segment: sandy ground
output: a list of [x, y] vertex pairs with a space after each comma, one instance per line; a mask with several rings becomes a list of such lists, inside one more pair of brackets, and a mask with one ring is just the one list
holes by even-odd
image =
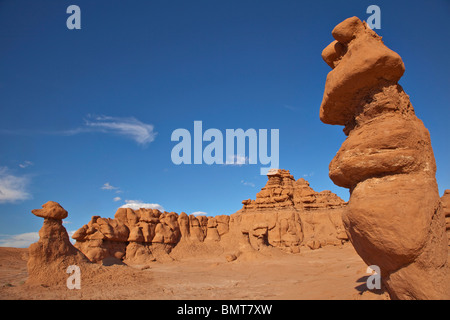
[[256, 299], [260, 300], [279, 299], [293, 300], [298, 299], [387, 299], [387, 295], [382, 292], [372, 293], [366, 289], [367, 267], [354, 250], [350, 243], [339, 248], [331, 246], [312, 251], [306, 249], [299, 254], [281, 254], [248, 258], [244, 256], [232, 262], [227, 262], [223, 255], [199, 259], [192, 258], [164, 263], [154, 262], [146, 266], [137, 266], [115, 265], [106, 267], [107, 271], [93, 278], [84, 279], [81, 273], [81, 289], [69, 290], [66, 286], [58, 287], [47, 287], [27, 284], [27, 249], [9, 248], [0, 248], [0, 299], [166, 299], [170, 300], [181, 299], [193, 300], [202, 299], [211, 300]]

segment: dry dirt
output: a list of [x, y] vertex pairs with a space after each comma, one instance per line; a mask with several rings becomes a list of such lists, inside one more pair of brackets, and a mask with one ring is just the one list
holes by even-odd
[[223, 255], [201, 259], [197, 258], [186, 259], [164, 263], [154, 262], [145, 266], [137, 266], [115, 265], [103, 267], [103, 271], [94, 277], [84, 278], [81, 272], [81, 289], [68, 290], [66, 286], [56, 287], [31, 286], [26, 283], [27, 275], [27, 249], [11, 248], [0, 248], [0, 299], [165, 299], [169, 300], [184, 299], [228, 300], [235, 299], [282, 299], [286, 300], [305, 299], [387, 299], [387, 295], [381, 292], [375, 293], [367, 291], [366, 286], [366, 266], [349, 243], [341, 247], [330, 246], [313, 251], [305, 249], [299, 254], [289, 254], [279, 253], [275, 255], [259, 256], [242, 256], [237, 260], [228, 263]]

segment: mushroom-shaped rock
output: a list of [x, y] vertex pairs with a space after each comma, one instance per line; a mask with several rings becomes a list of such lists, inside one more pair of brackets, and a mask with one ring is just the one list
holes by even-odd
[[44, 218], [60, 220], [64, 219], [68, 216], [68, 212], [58, 203], [53, 201], [48, 201], [48, 202], [42, 205], [42, 209], [36, 209], [32, 210], [32, 213], [37, 216], [40, 217]]
[[44, 218], [44, 222], [42, 227], [39, 232], [39, 240], [28, 247], [29, 259], [27, 264], [28, 272], [28, 276], [27, 283], [37, 283], [47, 285], [64, 285], [67, 278], [66, 269], [69, 265], [74, 265], [83, 266], [89, 263], [87, 257], [71, 244], [68, 234], [62, 223], [62, 219], [66, 218], [68, 214], [57, 202], [49, 201], [39, 209], [31, 210], [34, 215]]

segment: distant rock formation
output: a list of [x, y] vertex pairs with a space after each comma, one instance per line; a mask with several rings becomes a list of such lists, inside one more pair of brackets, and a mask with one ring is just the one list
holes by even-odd
[[243, 252], [256, 252], [270, 248], [278, 248], [291, 253], [299, 253], [301, 245], [314, 249], [329, 245], [340, 245], [348, 239], [343, 226], [341, 215], [346, 203], [336, 195], [329, 191], [315, 192], [304, 179], [295, 180], [287, 170], [271, 170], [268, 175], [268, 182], [257, 195], [255, 200], [244, 200], [242, 209], [231, 215], [221, 215], [213, 217], [188, 215], [186, 213], [162, 212], [156, 209], [145, 209], [133, 210], [129, 208], [119, 208], [116, 213], [114, 219], [93, 216], [90, 222], [74, 233], [73, 237], [76, 241], [75, 246], [93, 262], [99, 262], [109, 257], [131, 264], [144, 264], [155, 260], [169, 261], [177, 257], [206, 254], [213, 252], [217, 254], [226, 253], [237, 258]]
[[[68, 283], [74, 284], [70, 278], [74, 270], [78, 270], [79, 280], [77, 283], [79, 289], [85, 286], [91, 286], [98, 284], [99, 279], [107, 279], [111, 282], [116, 282], [118, 286], [123, 282], [134, 281], [136, 276], [133, 271], [123, 264], [114, 254], [102, 260], [102, 264], [93, 263], [79, 250], [73, 246], [69, 239], [68, 233], [62, 224], [62, 220], [68, 216], [68, 212], [57, 202], [49, 201], [43, 205], [41, 209], [32, 210], [33, 215], [44, 218], [43, 226], [39, 232], [39, 240], [29, 246], [28, 251], [29, 258], [27, 264], [28, 272], [27, 285], [59, 288], [68, 286]], [[112, 238], [116, 240], [124, 239], [122, 233], [126, 228], [121, 228], [113, 223], [114, 228], [109, 229], [99, 222], [102, 227], [102, 231], [109, 236], [113, 235], [107, 231], [109, 231], [115, 234]], [[120, 241], [116, 241], [115, 244], [120, 246]], [[115, 251], [110, 247], [112, 253], [119, 251]], [[94, 248], [94, 253], [99, 253]]]
[[447, 241], [445, 233], [445, 223], [435, 176], [436, 166], [428, 130], [416, 116], [408, 96], [397, 82], [404, 73], [404, 65], [400, 56], [385, 46], [379, 36], [356, 17], [352, 17], [337, 25], [331, 33], [336, 40], [323, 50], [322, 58], [332, 68], [327, 77], [323, 99], [320, 109], [320, 119], [327, 124], [345, 126], [344, 133], [348, 136], [329, 165], [329, 175], [335, 184], [350, 189], [351, 196], [343, 217], [344, 225], [357, 252], [368, 265], [379, 265], [383, 282], [392, 299], [448, 299], [450, 282], [447, 261]]
[[245, 200], [242, 202], [244, 206], [243, 211], [274, 209], [294, 208], [298, 210], [307, 210], [328, 209], [339, 208], [345, 205], [344, 201], [330, 191], [323, 191], [319, 193], [313, 190], [305, 179], [301, 178], [296, 181], [288, 170], [273, 169], [268, 171], [268, 179], [267, 183], [256, 196], [256, 200]]
[[62, 220], [67, 217], [68, 213], [57, 202], [49, 201], [43, 205], [41, 209], [31, 210], [34, 215], [44, 218], [44, 222], [39, 234], [40, 239], [29, 246], [29, 259], [27, 265], [28, 271], [28, 275], [27, 283], [35, 283], [43, 285], [52, 285], [64, 283], [68, 277], [66, 270], [69, 265], [83, 266], [90, 263], [84, 254], [75, 248], [71, 243], [66, 230], [62, 225]]
[[268, 174], [268, 179], [267, 183], [256, 196], [256, 200], [244, 200], [242, 209], [235, 214], [243, 231], [247, 230], [252, 239], [251, 243], [257, 243], [256, 239], [264, 238], [264, 241], [273, 246], [289, 251], [299, 252], [298, 246], [304, 244], [314, 249], [327, 245], [337, 245], [348, 239], [341, 219], [342, 209], [346, 204], [343, 200], [330, 191], [317, 192], [312, 189], [307, 181], [301, 178], [296, 181], [288, 170], [271, 170]]
[[448, 244], [450, 247], [450, 189], [448, 189], [444, 191], [444, 195], [441, 198], [442, 206], [445, 218], [446, 226], [446, 231], [448, 240]]

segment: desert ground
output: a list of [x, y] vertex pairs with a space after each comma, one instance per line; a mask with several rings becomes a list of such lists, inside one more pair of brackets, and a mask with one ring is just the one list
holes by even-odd
[[156, 261], [146, 265], [113, 265], [103, 267], [108, 271], [86, 278], [81, 271], [81, 289], [70, 290], [66, 287], [48, 287], [27, 284], [27, 270], [28, 248], [0, 248], [0, 299], [60, 299], [64, 300], [117, 299], [145, 299], [154, 300], [158, 299], [173, 300], [181, 299], [192, 300], [252, 300], [342, 299], [349, 300], [361, 299], [380, 300], [388, 299], [388, 295], [380, 290], [376, 292], [368, 291], [366, 286], [367, 266], [356, 253], [349, 242], [341, 246], [329, 246], [316, 250], [303, 249], [300, 254], [289, 254], [277, 251], [255, 256], [242, 256], [231, 262], [227, 262], [223, 255], [211, 256], [203, 258], [188, 258], [161, 263]]

